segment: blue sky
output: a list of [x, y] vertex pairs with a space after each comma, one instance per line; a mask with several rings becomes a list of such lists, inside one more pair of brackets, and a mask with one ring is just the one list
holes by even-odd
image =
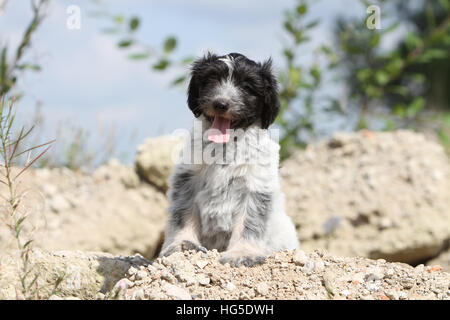
[[[43, 70], [38, 73], [26, 73], [19, 81], [17, 90], [26, 93], [19, 106], [20, 115], [25, 119], [32, 115], [37, 100], [41, 102], [48, 137], [54, 133], [58, 123], [64, 121], [89, 129], [94, 140], [99, 127], [117, 126], [118, 130], [126, 135], [136, 132], [136, 138], [131, 145], [121, 146], [133, 153], [137, 143], [141, 142], [145, 137], [171, 133], [178, 128], [190, 128], [192, 116], [186, 106], [185, 88], [170, 88], [169, 83], [175, 74], [151, 72], [148, 63], [134, 62], [127, 59], [127, 53], [116, 48], [116, 38], [100, 32], [107, 24], [102, 20], [90, 17], [88, 13], [94, 8], [90, 0], [52, 0], [47, 17], [33, 39], [33, 46], [28, 56], [29, 60], [38, 62]], [[139, 16], [142, 23], [137, 35], [140, 40], [159, 47], [165, 37], [172, 34], [178, 38], [177, 56], [200, 55], [210, 49], [218, 53], [240, 52], [255, 60], [262, 60], [272, 56], [276, 69], [282, 65], [281, 51], [284, 35], [281, 25], [284, 10], [295, 6], [296, 0], [262, 1], [251, 0], [241, 1], [185, 0], [103, 0], [110, 12]], [[312, 10], [311, 17], [321, 17], [322, 24], [313, 35], [314, 42], [310, 46], [330, 41], [330, 27], [336, 15], [361, 15], [366, 13], [358, 0], [321, 0]], [[0, 43], [7, 43], [15, 48], [31, 16], [29, 0], [8, 1], [5, 12], [0, 17]], [[81, 8], [81, 30], [66, 29], [67, 7], [74, 4]], [[308, 59], [308, 52], [304, 52], [304, 59]]]

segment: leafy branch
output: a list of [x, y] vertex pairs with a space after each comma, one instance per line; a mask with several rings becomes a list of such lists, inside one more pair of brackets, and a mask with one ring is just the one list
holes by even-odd
[[32, 17], [15, 52], [13, 60], [9, 63], [8, 60], [8, 45], [1, 47], [0, 54], [0, 96], [6, 95], [17, 82], [18, 72], [25, 70], [40, 71], [40, 66], [32, 63], [24, 62], [23, 61], [26, 50], [31, 46], [31, 40], [33, 35], [41, 24], [45, 17], [44, 13], [49, 0], [39, 0], [37, 1], [31, 0]]

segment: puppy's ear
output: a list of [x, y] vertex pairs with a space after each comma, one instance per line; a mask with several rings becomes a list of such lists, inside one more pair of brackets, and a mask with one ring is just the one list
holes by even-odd
[[192, 65], [191, 78], [188, 88], [188, 97], [187, 102], [189, 107], [193, 113], [195, 117], [199, 117], [201, 115], [201, 111], [198, 103], [198, 99], [200, 94], [200, 88], [202, 80], [202, 76], [208, 64], [218, 58], [216, 55], [210, 52], [208, 52], [205, 56], [194, 61]]
[[190, 109], [193, 113], [196, 118], [200, 116], [202, 114], [198, 105], [199, 92], [198, 75], [197, 77], [193, 71], [191, 74], [191, 79], [188, 88], [188, 98], [187, 102]]
[[280, 108], [280, 104], [278, 96], [278, 83], [275, 77], [272, 72], [272, 59], [270, 58], [262, 64], [261, 68], [262, 76], [264, 80], [264, 86], [265, 84], [264, 93], [264, 103], [262, 113], [262, 128], [267, 129], [274, 121], [279, 112]]

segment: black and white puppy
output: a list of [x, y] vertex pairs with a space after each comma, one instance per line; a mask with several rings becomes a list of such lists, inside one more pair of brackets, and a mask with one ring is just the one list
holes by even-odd
[[188, 92], [188, 104], [190, 109], [201, 122], [203, 135], [199, 138], [194, 135], [188, 143], [200, 145], [203, 150], [212, 149], [215, 156], [225, 149], [227, 162], [190, 161], [177, 164], [171, 177], [168, 195], [170, 203], [168, 221], [165, 233], [165, 239], [160, 255], [165, 256], [177, 251], [216, 249], [222, 252], [221, 262], [236, 266], [244, 265], [248, 266], [263, 263], [267, 254], [278, 250], [299, 248], [299, 244], [293, 223], [284, 211], [284, 196], [280, 187], [279, 168], [279, 146], [268, 134], [267, 128], [273, 123], [279, 111], [279, 104], [276, 79], [272, 73], [270, 59], [263, 63], [257, 63], [238, 53], [232, 53], [221, 57], [210, 53], [194, 62]]

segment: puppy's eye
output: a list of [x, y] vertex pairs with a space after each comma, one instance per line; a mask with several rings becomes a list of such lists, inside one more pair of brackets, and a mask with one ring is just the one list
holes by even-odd
[[254, 93], [254, 89], [252, 85], [248, 83], [244, 83], [243, 86], [244, 90], [245, 90], [251, 93]]

